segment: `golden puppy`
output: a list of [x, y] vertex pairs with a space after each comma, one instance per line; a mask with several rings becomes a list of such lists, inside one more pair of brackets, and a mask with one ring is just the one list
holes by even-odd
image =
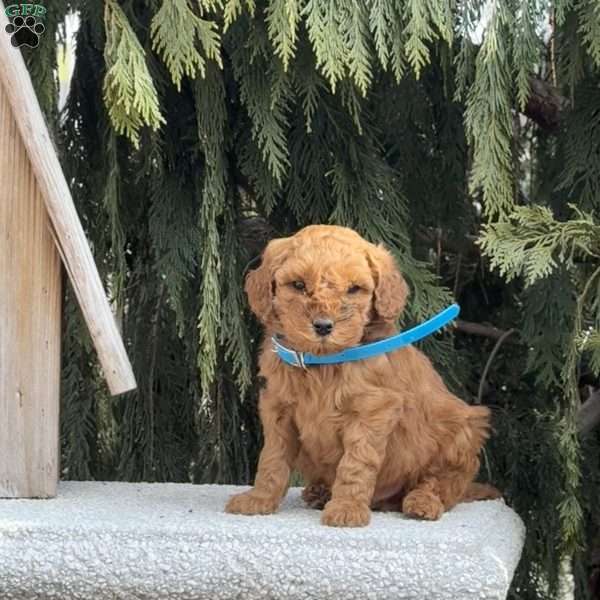
[[461, 500], [498, 496], [494, 488], [471, 483], [479, 468], [478, 454], [488, 434], [488, 408], [470, 406], [450, 393], [426, 356], [411, 346], [361, 361], [303, 369], [283, 363], [272, 349], [271, 337], [276, 334], [289, 349], [316, 354], [328, 354], [395, 334], [395, 324], [405, 305], [409, 291], [389, 252], [366, 241], [350, 229], [332, 226], [308, 226], [291, 237], [271, 241], [264, 252], [261, 266], [248, 274], [245, 287], [251, 308], [265, 326], [266, 334], [260, 359], [260, 373], [266, 383], [258, 404], [265, 437], [253, 489], [231, 497], [226, 507], [227, 512], [251, 515], [275, 512], [287, 490], [291, 469], [299, 469], [308, 485], [302, 495], [311, 506], [324, 507], [322, 523], [334, 526], [363, 526], [369, 523], [371, 508], [395, 509], [417, 518], [436, 519]]

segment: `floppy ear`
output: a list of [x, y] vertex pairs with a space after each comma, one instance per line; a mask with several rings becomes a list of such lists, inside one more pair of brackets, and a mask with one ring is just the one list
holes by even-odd
[[276, 270], [283, 262], [288, 253], [290, 238], [281, 238], [270, 241], [263, 253], [261, 265], [256, 269], [248, 273], [245, 282], [245, 291], [248, 297], [249, 304], [252, 311], [262, 323], [266, 324], [271, 320], [273, 311], [274, 287], [275, 287], [274, 276]]
[[382, 320], [391, 322], [396, 320], [403, 311], [410, 292], [406, 283], [399, 271], [392, 254], [382, 246], [370, 245], [367, 256], [375, 279], [374, 302], [374, 309]]

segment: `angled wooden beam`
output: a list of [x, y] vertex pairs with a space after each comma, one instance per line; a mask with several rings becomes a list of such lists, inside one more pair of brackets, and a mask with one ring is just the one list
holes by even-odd
[[20, 51], [11, 45], [10, 38], [4, 31], [8, 23], [3, 2], [0, 0], [0, 83], [11, 107], [14, 118], [38, 184], [45, 207], [51, 222], [55, 241], [72, 284], [91, 336], [110, 391], [114, 396], [136, 388], [135, 378], [84, 232], [76, 211], [69, 188], [63, 173], [28, 72]]

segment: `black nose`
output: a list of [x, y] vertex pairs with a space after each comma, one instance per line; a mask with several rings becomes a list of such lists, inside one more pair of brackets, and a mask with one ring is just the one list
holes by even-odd
[[320, 336], [326, 336], [330, 334], [333, 329], [333, 322], [328, 319], [322, 319], [321, 318], [313, 320], [313, 326], [316, 333]]

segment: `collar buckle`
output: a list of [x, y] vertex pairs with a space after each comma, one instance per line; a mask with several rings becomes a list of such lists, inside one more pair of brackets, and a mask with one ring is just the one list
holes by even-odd
[[293, 360], [285, 360], [292, 366], [300, 368], [304, 370], [308, 370], [306, 364], [305, 360], [304, 353], [291, 349], [287, 349], [279, 342], [274, 335], [272, 338], [272, 351], [277, 354], [280, 355], [281, 352], [286, 352], [293, 357]]
[[302, 352], [297, 351], [293, 351], [295, 359], [295, 361], [294, 366], [299, 367], [306, 371], [307, 369], [304, 358], [304, 353]]

